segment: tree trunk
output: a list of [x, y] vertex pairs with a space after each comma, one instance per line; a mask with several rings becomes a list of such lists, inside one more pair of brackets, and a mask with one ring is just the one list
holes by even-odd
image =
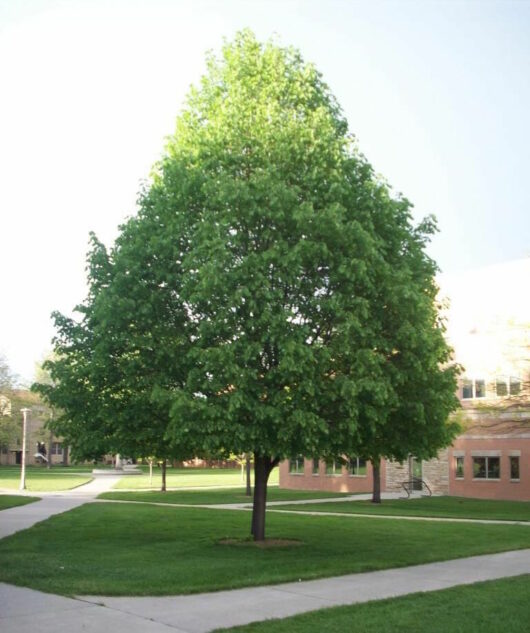
[[246, 465], [245, 463], [246, 469], [246, 496], [250, 496], [252, 495], [251, 484], [251, 469], [250, 456], [247, 452], [246, 457]]
[[372, 503], [381, 504], [381, 474], [380, 469], [381, 463], [380, 458], [372, 459], [373, 477], [373, 486]]
[[167, 463], [165, 458], [162, 463], [162, 480], [161, 491], [164, 492], [166, 491], [166, 469]]
[[272, 459], [269, 455], [263, 456], [254, 453], [254, 490], [251, 532], [255, 541], [265, 541], [265, 520], [266, 510], [267, 484], [270, 473], [275, 466], [279, 463], [279, 458]]

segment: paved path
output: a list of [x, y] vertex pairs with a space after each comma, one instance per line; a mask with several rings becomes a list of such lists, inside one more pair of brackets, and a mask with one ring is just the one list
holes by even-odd
[[[117, 598], [94, 596], [67, 598], [0, 583], [0, 630], [4, 633], [69, 633], [73, 631], [98, 632], [107, 628], [115, 633], [205, 633], [221, 627], [228, 627], [273, 618], [280, 618], [321, 608], [375, 600], [421, 591], [432, 591], [458, 585], [530, 573], [530, 549], [403, 568], [294, 583], [186, 596]], [[106, 475], [74, 490], [43, 494], [42, 501], [2, 511], [0, 518], [0, 538], [29, 527], [40, 521], [93, 500], [98, 494], [111, 488], [121, 476]], [[245, 504], [236, 504], [231, 509], [245, 510]], [[282, 505], [286, 502], [276, 502], [269, 505]]]
[[389, 570], [349, 575], [325, 579], [186, 596], [120, 598], [95, 596], [70, 599], [0, 583], [0, 630], [6, 633], [57, 633], [79, 631], [89, 633], [110, 630], [114, 633], [206, 633], [217, 628], [234, 626], [274, 618], [281, 618], [326, 607], [352, 604], [398, 596], [420, 591], [432, 591], [470, 583], [530, 573], [530, 549], [522, 550]]
[[[334, 510], [330, 512], [323, 511], [291, 510], [282, 510], [281, 506], [290, 505], [317, 504], [333, 502], [359, 501], [357, 494], [355, 497], [290, 501], [279, 501], [267, 502], [267, 512], [318, 517], [326, 516], [343, 517], [347, 519], [358, 518], [364, 518], [388, 520], [422, 521], [435, 522], [464, 523], [508, 525], [521, 525], [530, 528], [530, 521], [502, 519], [489, 519], [446, 517], [440, 517], [418, 516], [387, 514], [340, 512]], [[243, 511], [251, 512], [253, 505], [248, 503], [218, 504], [192, 504], [169, 502], [162, 502], [110, 499], [95, 499], [100, 503], [113, 503], [147, 505], [166, 507], [195, 508], [224, 510]], [[387, 498], [400, 498], [388, 494]]]
[[0, 513], [0, 538], [6, 537], [21, 530], [26, 529], [41, 521], [46, 520], [51, 516], [65, 512], [95, 499], [98, 494], [108, 490], [120, 479], [121, 475], [95, 477], [91, 482], [72, 490], [49, 493], [31, 493], [31, 496], [37, 496], [42, 497], [40, 501], [4, 510]]

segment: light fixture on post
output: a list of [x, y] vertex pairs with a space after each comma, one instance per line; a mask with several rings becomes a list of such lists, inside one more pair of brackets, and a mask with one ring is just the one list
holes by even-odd
[[27, 416], [30, 411], [30, 408], [24, 408], [20, 411], [23, 415], [23, 427], [22, 444], [21, 467], [21, 474], [19, 490], [26, 490], [25, 476], [26, 458], [26, 447], [27, 425]]

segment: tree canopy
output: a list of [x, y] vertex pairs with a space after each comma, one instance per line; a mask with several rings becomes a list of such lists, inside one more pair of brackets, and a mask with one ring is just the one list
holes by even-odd
[[266, 488], [269, 472], [281, 459], [294, 454], [324, 455], [371, 447], [378, 437], [378, 455], [400, 456], [410, 436], [408, 423], [430, 428], [429, 450], [447, 438], [445, 417], [454, 406], [455, 370], [446, 365], [450, 356], [435, 307], [434, 265], [423, 249], [433, 226], [429, 221], [413, 227], [410, 202], [392, 194], [358, 150], [339, 106], [317, 70], [292, 49], [258, 41], [246, 30], [208, 60], [207, 71], [198, 88], [192, 90], [148, 186], [141, 192], [139, 213], [126, 224], [110, 254], [94, 237], [89, 262], [90, 291], [79, 323], [55, 315], [59, 333], [56, 344], [60, 359], [49, 366], [58, 386], [43, 390], [65, 410], [65, 430], [99, 446], [127, 446], [129, 451], [154, 441], [158, 450], [177, 455], [220, 453], [254, 453], [255, 485], [252, 531], [256, 539], [264, 539]]

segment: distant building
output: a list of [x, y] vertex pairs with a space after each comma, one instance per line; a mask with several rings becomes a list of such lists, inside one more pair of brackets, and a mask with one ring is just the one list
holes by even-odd
[[[411, 456], [406, 463], [383, 462], [381, 471], [382, 489], [386, 491], [403, 491], [403, 483], [413, 481], [419, 490], [422, 481], [436, 494], [495, 499], [530, 500], [530, 257], [455, 275], [440, 275], [440, 300], [450, 302], [445, 310], [447, 319], [447, 337], [455, 351], [455, 358], [465, 369], [460, 381], [458, 394], [462, 407], [461, 413], [463, 432], [449, 448], [441, 451], [436, 459], [422, 462]], [[372, 488], [371, 464], [360, 457], [350, 458], [348, 467], [299, 456], [280, 464], [280, 486], [285, 488], [361, 492], [369, 492]]]
[[4, 444], [0, 443], [0, 465], [17, 465], [22, 463], [22, 417], [11, 401], [23, 401], [30, 411], [27, 417], [26, 464], [30, 465], [45, 464], [49, 461], [53, 464], [69, 464], [68, 449], [61, 440], [44, 428], [50, 414], [49, 409], [41, 404], [37, 395], [27, 391], [19, 390], [13, 392], [11, 399], [4, 395], [0, 396], [0, 416], [11, 418], [20, 424], [20, 432], [16, 434], [10, 442]]

